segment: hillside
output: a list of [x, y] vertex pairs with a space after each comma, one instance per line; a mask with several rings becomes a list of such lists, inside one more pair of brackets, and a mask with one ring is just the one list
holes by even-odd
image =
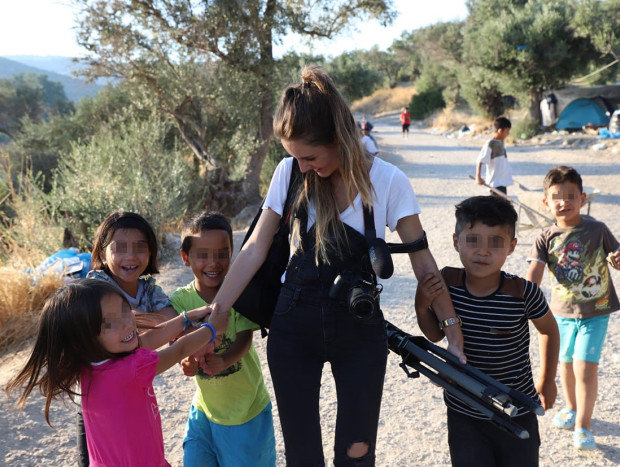
[[62, 84], [68, 99], [73, 101], [77, 101], [81, 98], [87, 96], [94, 96], [100, 90], [102, 86], [94, 83], [86, 83], [83, 81], [69, 76], [44, 69], [31, 66], [4, 57], [0, 57], [0, 78], [5, 79], [21, 73], [30, 73], [46, 75], [50, 81], [58, 82]]
[[47, 56], [25, 55], [13, 55], [3, 57], [3, 58], [23, 64], [32, 67], [70, 77], [74, 77], [72, 73], [80, 69], [80, 64], [74, 62], [72, 57], [62, 56]]

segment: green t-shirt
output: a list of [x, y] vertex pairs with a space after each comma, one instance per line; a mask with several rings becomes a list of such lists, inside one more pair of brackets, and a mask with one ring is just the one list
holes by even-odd
[[[217, 375], [208, 375], [199, 368], [198, 374], [194, 377], [197, 387], [193, 402], [194, 406], [205, 414], [212, 422], [223, 425], [239, 425], [247, 422], [259, 414], [270, 403], [270, 398], [264, 383], [259, 358], [252, 344], [249, 351], [235, 364]], [[218, 354], [226, 352], [236, 339], [236, 334], [241, 331], [258, 329], [257, 325], [231, 309], [231, 314], [226, 331], [221, 344], [214, 350]], [[177, 289], [170, 298], [173, 307], [179, 313], [207, 305], [205, 301], [198, 295], [193, 282], [188, 285]]]

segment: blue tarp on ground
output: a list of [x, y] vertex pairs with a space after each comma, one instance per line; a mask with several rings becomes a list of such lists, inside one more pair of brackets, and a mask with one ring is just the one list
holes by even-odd
[[50, 273], [61, 275], [67, 278], [85, 278], [87, 274], [90, 270], [92, 265], [91, 253], [81, 253], [75, 248], [71, 248], [64, 250], [60, 250], [50, 256], [33, 270], [26, 271], [32, 273], [35, 281], [41, 276]]
[[556, 130], [572, 130], [581, 129], [584, 125], [591, 124], [595, 126], [606, 126], [609, 122], [609, 117], [605, 111], [595, 100], [588, 98], [580, 98], [573, 101], [565, 107], [555, 125]]

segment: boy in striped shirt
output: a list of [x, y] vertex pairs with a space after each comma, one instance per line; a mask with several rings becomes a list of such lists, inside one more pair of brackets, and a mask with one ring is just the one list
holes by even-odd
[[[434, 297], [444, 286], [440, 278], [431, 274], [421, 279], [416, 295], [416, 311], [419, 326], [428, 339], [435, 342], [443, 339], [445, 326], [462, 324], [467, 362], [501, 382], [541, 401], [542, 406], [546, 409], [552, 408], [557, 392], [555, 381], [559, 344], [558, 328], [542, 292], [536, 284], [505, 272], [501, 268], [516, 246], [515, 229], [517, 214], [509, 201], [495, 196], [477, 196], [465, 200], [456, 206], [456, 226], [452, 241], [464, 267], [442, 269], [441, 275], [447, 286], [460, 322], [439, 323], [429, 309]], [[522, 409], [512, 421], [520, 425], [530, 433], [529, 439], [521, 440], [489, 424], [483, 415], [463, 402], [446, 393], [444, 399], [448, 409], [448, 439], [453, 466], [538, 466], [540, 440], [536, 416]], [[539, 379], [535, 385], [529, 358], [529, 332], [528, 319], [532, 321], [539, 334], [541, 366]]]

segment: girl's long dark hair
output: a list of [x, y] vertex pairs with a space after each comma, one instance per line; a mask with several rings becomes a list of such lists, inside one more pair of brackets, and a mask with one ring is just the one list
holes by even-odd
[[158, 274], [158, 264], [157, 260], [158, 252], [157, 238], [153, 229], [149, 223], [141, 216], [135, 213], [122, 211], [116, 211], [106, 217], [98, 228], [94, 238], [92, 254], [92, 268], [95, 270], [103, 270], [109, 274], [110, 272], [104, 262], [104, 253], [105, 249], [111, 242], [116, 231], [120, 229], [136, 229], [143, 233], [146, 239], [149, 250], [149, 261], [146, 269], [142, 274], [147, 275]]
[[109, 294], [117, 294], [122, 296], [117, 288], [106, 282], [93, 279], [82, 279], [70, 283], [60, 288], [45, 304], [41, 314], [36, 342], [28, 361], [20, 372], [10, 380], [6, 387], [8, 396], [15, 389], [21, 388], [22, 392], [15, 405], [22, 407], [33, 390], [38, 386], [42, 395], [46, 397], [45, 418], [50, 427], [49, 412], [51, 401], [68, 396], [72, 401], [77, 394], [75, 390], [82, 370], [92, 362], [120, 357], [105, 350], [97, 338], [101, 331], [102, 321], [101, 298]]

